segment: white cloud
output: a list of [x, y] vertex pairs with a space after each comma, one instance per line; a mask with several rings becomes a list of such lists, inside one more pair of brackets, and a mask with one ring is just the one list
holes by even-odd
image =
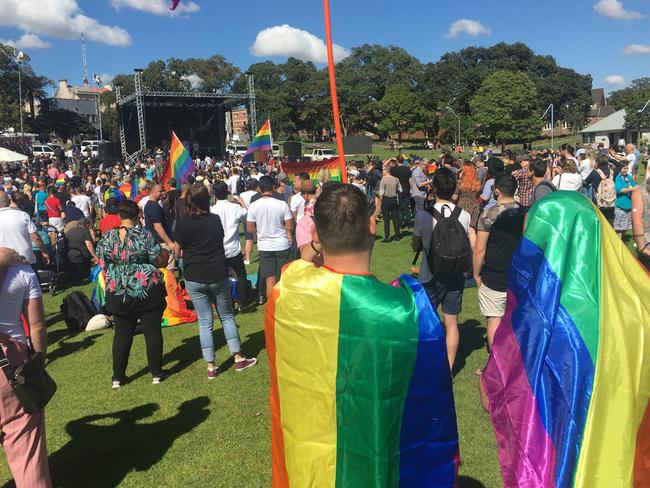
[[641, 18], [643, 17], [643, 15], [634, 11], [625, 10], [622, 1], [618, 0], [599, 0], [593, 7], [596, 12], [607, 17], [620, 20], [629, 20]]
[[53, 46], [49, 43], [44, 41], [36, 35], [26, 33], [21, 36], [18, 40], [14, 40], [10, 39], [6, 40], [0, 40], [0, 42], [6, 45], [12, 46], [16, 48], [21, 50], [28, 49], [51, 48]]
[[126, 30], [120, 27], [102, 24], [98, 20], [85, 15], [75, 0], [0, 0], [0, 25], [16, 27], [28, 34], [53, 37], [63, 39], [78, 39], [81, 33], [85, 34], [86, 39], [106, 44], [118, 46], [128, 46], [131, 42], [130, 36]]
[[[327, 55], [325, 42], [309, 32], [285, 24], [265, 29], [259, 32], [254, 43], [251, 47], [252, 54], [258, 57], [268, 57], [272, 56], [285, 57], [293, 57], [306, 61], [311, 61], [315, 63], [327, 63]], [[336, 63], [349, 55], [350, 51], [334, 43], [333, 48], [334, 59]]]
[[627, 46], [621, 50], [622, 53], [628, 55], [637, 55], [650, 54], [650, 45], [646, 44], [632, 44]]
[[455, 38], [462, 34], [467, 34], [473, 37], [481, 35], [490, 35], [492, 30], [477, 21], [468, 19], [460, 19], [451, 24], [448, 32], [443, 36], [450, 38]]
[[111, 0], [111, 3], [114, 8], [119, 10], [123, 6], [149, 13], [157, 15], [177, 15], [183, 13], [192, 13], [200, 10], [200, 6], [192, 1], [186, 1], [182, 0], [174, 12], [170, 11], [170, 2], [167, 0]]
[[180, 76], [182, 77], [181, 78], [190, 82], [192, 90], [198, 88], [202, 85], [203, 81], [203, 79], [195, 73], [193, 73], [194, 74]]
[[607, 85], [623, 85], [625, 84], [625, 80], [623, 76], [617, 75], [611, 75], [606, 77], [605, 76], [604, 80]]

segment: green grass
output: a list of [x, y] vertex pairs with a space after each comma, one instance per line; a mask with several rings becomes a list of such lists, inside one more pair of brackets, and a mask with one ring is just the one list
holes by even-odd
[[[241, 374], [235, 373], [230, 360], [225, 363], [226, 372], [209, 383], [201, 357], [196, 323], [163, 330], [165, 368], [174, 373], [163, 385], [153, 386], [146, 365], [143, 336], [136, 336], [127, 373], [135, 379], [119, 391], [110, 389], [112, 330], [69, 336], [59, 313], [59, 304], [69, 290], [54, 297], [45, 296], [49, 339], [48, 370], [59, 385], [58, 391], [46, 410], [47, 440], [54, 485], [66, 487], [164, 487], [197, 486], [233, 487], [237, 486], [266, 487], [271, 485], [270, 423], [268, 406], [269, 372], [264, 344], [262, 311], [237, 317], [245, 354], [259, 357], [259, 365]], [[495, 439], [488, 416], [479, 405], [475, 370], [484, 365], [487, 357], [484, 343], [485, 327], [477, 305], [476, 289], [465, 291], [463, 311], [460, 318], [461, 346], [457, 365], [461, 368], [453, 380], [460, 438], [461, 466], [461, 487], [501, 487]], [[398, 243], [376, 244], [372, 267], [379, 279], [388, 281], [409, 270], [413, 256], [407, 238]], [[216, 340], [218, 361], [227, 361], [228, 351], [217, 320]], [[4, 484], [12, 478], [4, 460], [0, 466], [0, 483]]]

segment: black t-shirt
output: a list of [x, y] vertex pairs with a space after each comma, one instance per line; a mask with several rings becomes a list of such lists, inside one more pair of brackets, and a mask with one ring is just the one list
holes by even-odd
[[61, 191], [55, 193], [55, 197], [60, 201], [62, 206], [66, 205], [69, 200], [70, 200], [70, 196], [67, 192], [63, 191]]
[[481, 272], [482, 282], [490, 289], [502, 292], [507, 291], [508, 276], [512, 258], [520, 242], [523, 232], [525, 213], [523, 208], [509, 208], [500, 213], [490, 228], [483, 268]]
[[154, 228], [154, 223], [160, 223], [168, 236], [172, 234], [168, 226], [166, 215], [163, 209], [157, 201], [148, 200], [144, 208], [145, 228], [148, 229], [159, 241], [163, 241], [158, 235]]
[[177, 224], [175, 234], [176, 242], [183, 248], [184, 276], [186, 280], [205, 284], [222, 282], [227, 276], [224, 248], [223, 244], [224, 232], [220, 218], [216, 215], [211, 213], [206, 213], [199, 215], [189, 215], [180, 219]]
[[90, 262], [91, 258], [90, 253], [85, 244], [86, 241], [92, 241], [89, 231], [84, 226], [76, 226], [65, 233], [67, 256], [70, 263], [81, 264]]
[[411, 177], [411, 170], [407, 167], [403, 166], [391, 167], [390, 174], [398, 179], [401, 185], [402, 189], [402, 194], [405, 195], [410, 196], [410, 186], [409, 181]]

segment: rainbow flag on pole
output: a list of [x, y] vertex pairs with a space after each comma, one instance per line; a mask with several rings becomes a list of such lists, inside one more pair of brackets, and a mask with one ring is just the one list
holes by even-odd
[[370, 275], [343, 275], [298, 259], [285, 269], [281, 280], [274, 288], [266, 308], [265, 331], [271, 378], [271, 413], [273, 486], [277, 488], [329, 486], [334, 487], [452, 487], [456, 480], [458, 457], [458, 438], [451, 380], [446, 351], [445, 334], [422, 286], [410, 277], [404, 277], [393, 286], [382, 283]]
[[513, 259], [510, 273], [507, 311], [496, 334], [492, 351], [482, 381], [490, 401], [490, 412], [498, 443], [504, 487], [638, 487], [650, 485], [650, 278], [616, 234], [608, 222], [589, 200], [577, 192], [561, 191], [545, 197], [532, 208], [528, 215], [523, 239]]
[[303, 172], [308, 173], [315, 184], [318, 182], [319, 174], [322, 169], [328, 170], [330, 174], [330, 181], [341, 182], [341, 171], [338, 158], [321, 161], [314, 161], [302, 163], [282, 163], [282, 169], [288, 176], [289, 181], [293, 182], [296, 174]]
[[267, 162], [269, 159], [268, 155], [269, 151], [272, 151], [272, 137], [270, 120], [267, 120], [253, 139], [243, 159], [243, 162], [249, 162], [253, 161], [260, 162]]
[[172, 177], [176, 179], [179, 186], [187, 181], [187, 178], [195, 171], [195, 164], [189, 153], [178, 138], [174, 132], [172, 132], [172, 136], [170, 150], [169, 161], [161, 179], [161, 183], [165, 183]]

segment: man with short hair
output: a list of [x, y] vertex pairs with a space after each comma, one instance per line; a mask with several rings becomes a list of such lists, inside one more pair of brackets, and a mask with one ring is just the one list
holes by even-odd
[[287, 203], [274, 197], [274, 179], [268, 176], [262, 176], [259, 181], [261, 197], [249, 205], [247, 217], [247, 230], [249, 234], [256, 232], [258, 237], [257, 245], [259, 253], [260, 267], [260, 279], [265, 280], [267, 300], [274, 285], [280, 277], [282, 268], [291, 261], [291, 256], [293, 221], [291, 211]]
[[399, 155], [391, 164], [390, 174], [398, 179], [402, 189], [399, 195], [398, 194], [400, 211], [401, 216], [399, 220], [402, 228], [411, 227], [413, 218], [411, 214], [410, 203], [411, 198], [410, 189], [411, 170], [405, 165], [403, 156]]
[[36, 257], [32, 249], [32, 242], [39, 248], [46, 263], [49, 263], [50, 257], [45, 246], [28, 214], [21, 210], [10, 207], [10, 199], [6, 192], [0, 190], [0, 247], [5, 247], [13, 249], [26, 258], [27, 262], [35, 267], [36, 261]]
[[223, 244], [225, 257], [225, 262], [226, 268], [232, 268], [235, 272], [237, 276], [237, 291], [239, 299], [238, 307], [241, 312], [248, 312], [253, 310], [245, 307], [247, 282], [247, 278], [243, 254], [242, 253], [239, 232], [239, 226], [240, 222], [245, 221], [246, 211], [243, 201], [238, 197], [238, 203], [228, 201], [228, 187], [226, 183], [222, 181], [216, 181], [213, 186], [213, 193], [217, 200], [215, 204], [210, 208], [210, 212], [219, 216], [224, 232]]
[[[452, 388], [440, 323], [419, 284], [407, 277], [393, 285], [382, 283], [371, 274], [370, 265], [376, 230], [375, 219], [370, 217], [366, 196], [355, 186], [328, 182], [314, 205], [313, 245], [323, 250], [324, 267], [299, 259], [287, 267], [280, 281], [272, 291], [266, 310], [265, 331], [271, 374], [271, 411], [273, 454], [273, 486], [288, 486], [287, 477], [297, 486], [306, 486], [340, 477], [356, 487], [387, 486], [400, 477], [404, 486], [453, 485], [456, 475], [457, 437]], [[405, 460], [397, 455], [406, 450], [419, 461], [409, 464], [408, 479], [399, 471]]]
[[309, 173], [302, 172], [295, 175], [294, 184], [294, 193], [291, 197], [289, 203], [290, 208], [293, 216], [294, 222], [297, 224], [304, 215], [305, 204], [305, 200], [301, 194], [301, 190], [300, 185], [302, 181], [310, 180]]
[[488, 346], [491, 347], [495, 333], [505, 312], [506, 305], [508, 274], [513, 255], [521, 239], [525, 214], [514, 198], [517, 186], [515, 178], [511, 175], [502, 175], [495, 179], [494, 190], [497, 205], [484, 210], [478, 222], [477, 229], [477, 240], [474, 248], [473, 263], [473, 270], [478, 289], [478, 297], [480, 310], [487, 320], [487, 334]]
[[420, 211], [424, 210], [425, 202], [427, 191], [430, 185], [430, 181], [423, 171], [426, 164], [425, 160], [419, 159], [421, 160], [416, 160], [414, 168], [411, 175], [411, 195], [414, 201], [415, 215]]
[[144, 219], [145, 223], [144, 227], [150, 231], [158, 240], [161, 244], [162, 248], [166, 249], [169, 253], [168, 269], [174, 269], [174, 257], [173, 253], [174, 247], [174, 241], [170, 238], [171, 230], [168, 224], [166, 214], [159, 202], [162, 195], [163, 189], [161, 184], [156, 183], [153, 186], [147, 202], [144, 208]]
[[555, 186], [547, 178], [549, 171], [548, 164], [543, 159], [535, 159], [529, 163], [528, 170], [528, 176], [533, 187], [530, 203], [531, 206], [540, 199], [556, 190]]
[[520, 166], [520, 169], [515, 170], [511, 173], [517, 182], [519, 203], [522, 207], [529, 208], [532, 204], [534, 187], [529, 174], [530, 156], [526, 154], [518, 157], [518, 161]]
[[[461, 273], [449, 276], [438, 273], [435, 269], [429, 269], [429, 260], [433, 235], [437, 222], [436, 217], [423, 210], [416, 214], [412, 242], [412, 248], [416, 253], [422, 245], [425, 256], [420, 267], [419, 280], [423, 285], [434, 309], [441, 305], [446, 336], [447, 353], [450, 369], [453, 367], [459, 344], [458, 317], [462, 309], [463, 292], [465, 284], [465, 274]], [[456, 205], [451, 201], [457, 187], [457, 179], [451, 170], [443, 167], [434, 173], [433, 186], [436, 195], [435, 212], [445, 218], [455, 218]], [[464, 230], [468, 240], [467, 249], [469, 253], [469, 232], [476, 232], [470, 228], [471, 217], [468, 212], [459, 208], [457, 218]]]
[[70, 199], [75, 205], [83, 214], [86, 219], [91, 223], [92, 199], [86, 195], [81, 187], [77, 187], [74, 192], [76, 194]]
[[610, 154], [612, 158], [621, 163], [627, 165], [628, 169], [628, 174], [636, 181], [637, 162], [636, 149], [634, 144], [628, 143], [625, 147], [625, 155], [623, 156], [619, 155], [612, 151]]

